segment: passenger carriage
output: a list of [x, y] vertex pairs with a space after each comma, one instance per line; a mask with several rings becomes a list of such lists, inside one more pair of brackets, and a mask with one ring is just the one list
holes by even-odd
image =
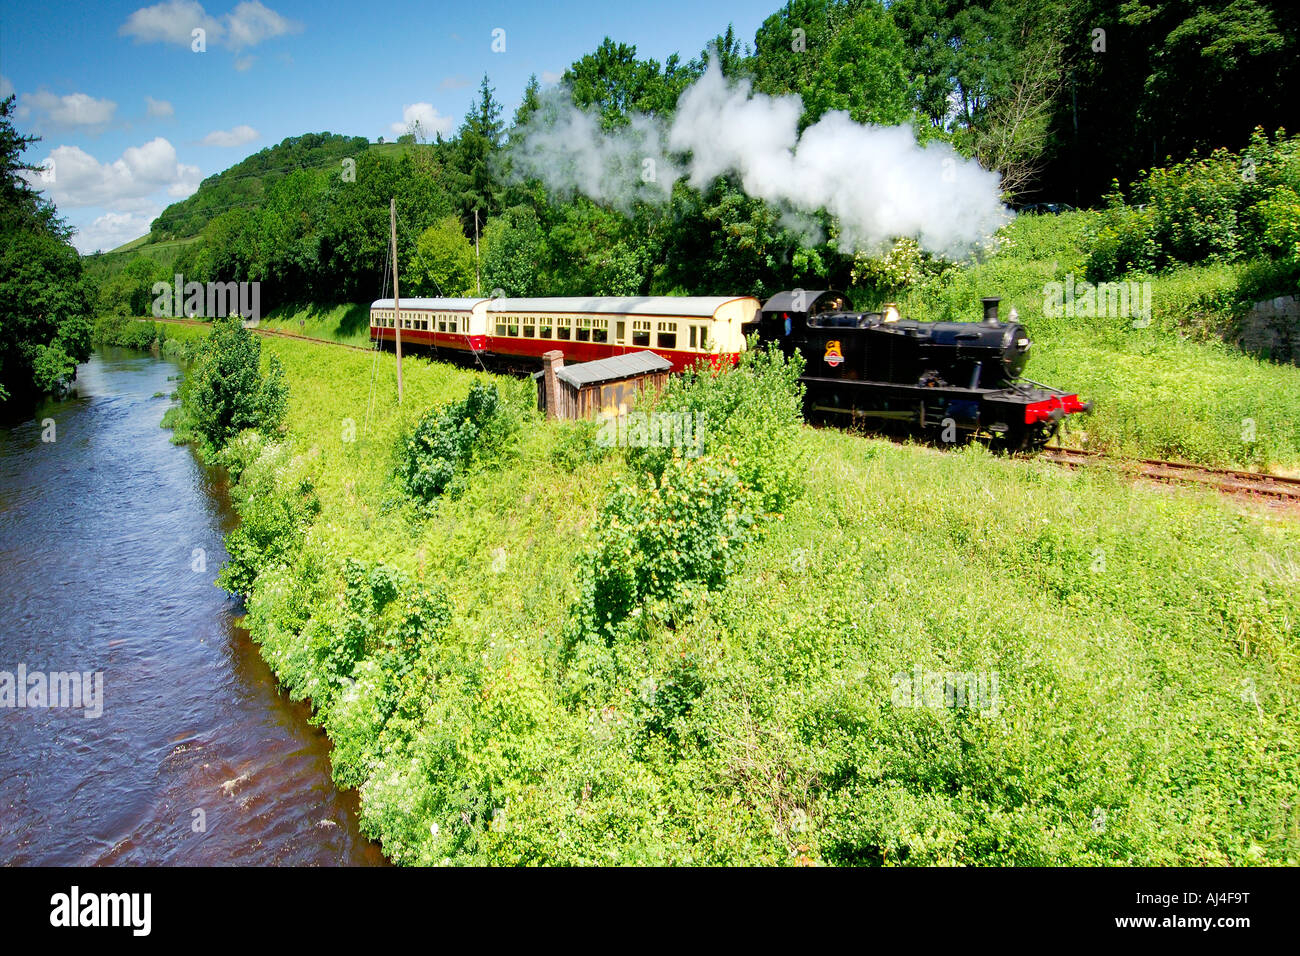
[[749, 296], [688, 297], [660, 296], [656, 297], [590, 297], [419, 299], [401, 299], [401, 316], [394, 315], [392, 299], [377, 300], [371, 308], [371, 339], [389, 343], [395, 338], [395, 322], [401, 322], [402, 343], [479, 352], [483, 358], [539, 363], [543, 353], [553, 350], [563, 351], [566, 362], [581, 362], [649, 349], [666, 358], [678, 372], [704, 359], [715, 365], [734, 363], [745, 346], [745, 335], [759, 318], [760, 302]]

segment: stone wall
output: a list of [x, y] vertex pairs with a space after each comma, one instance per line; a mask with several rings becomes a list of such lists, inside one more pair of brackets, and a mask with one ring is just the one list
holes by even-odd
[[1243, 319], [1238, 344], [1245, 351], [1276, 362], [1289, 362], [1300, 366], [1300, 296], [1291, 295], [1256, 302]]

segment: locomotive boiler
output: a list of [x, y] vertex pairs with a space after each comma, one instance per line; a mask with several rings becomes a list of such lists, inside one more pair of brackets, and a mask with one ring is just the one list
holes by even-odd
[[979, 438], [1000, 449], [1015, 451], [1039, 449], [1051, 439], [1066, 416], [1090, 411], [1092, 406], [1074, 394], [1022, 378], [1032, 344], [1025, 328], [1018, 321], [998, 319], [999, 297], [983, 298], [984, 314], [981, 322], [925, 322], [903, 319], [892, 306], [880, 312], [852, 312], [844, 295], [834, 291], [793, 290], [776, 294], [763, 305], [757, 320], [760, 340], [776, 342], [788, 355], [798, 350], [805, 360], [806, 411], [813, 417], [825, 417], [919, 434], [952, 444]]

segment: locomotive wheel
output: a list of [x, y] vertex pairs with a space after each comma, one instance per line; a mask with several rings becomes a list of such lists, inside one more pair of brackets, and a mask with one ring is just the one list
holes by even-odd
[[1037, 424], [1015, 432], [1009, 432], [994, 440], [990, 445], [994, 450], [1010, 454], [1030, 454], [1040, 451], [1059, 432], [1059, 422], [1050, 422]]

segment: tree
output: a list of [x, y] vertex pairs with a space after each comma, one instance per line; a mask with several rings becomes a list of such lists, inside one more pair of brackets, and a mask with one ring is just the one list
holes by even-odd
[[1055, 100], [1062, 86], [1061, 50], [1050, 37], [1033, 44], [1031, 55], [1021, 56], [1017, 74], [1004, 93], [993, 99], [979, 125], [976, 135], [976, 155], [983, 167], [1000, 172], [1003, 193], [1015, 196], [1031, 188], [1048, 158], [1046, 154]]
[[541, 106], [540, 87], [536, 74], [531, 74], [522, 96], [520, 105], [516, 110], [511, 123], [511, 131], [515, 130], [524, 125]]
[[191, 369], [182, 385], [181, 398], [188, 425], [199, 440], [206, 456], [218, 452], [243, 429], [256, 429], [268, 434], [280, 424], [287, 409], [287, 389], [282, 366], [276, 356], [271, 357], [267, 374], [263, 376], [260, 369], [260, 343], [235, 315], [214, 320], [212, 331], [202, 345]]
[[543, 264], [548, 261], [547, 243], [536, 213], [528, 207], [513, 207], [492, 220], [483, 234], [482, 275], [484, 289], [501, 291], [507, 296], [532, 296], [546, 293], [543, 283]]
[[472, 245], [465, 235], [458, 217], [449, 215], [439, 220], [421, 233], [403, 274], [403, 289], [409, 282], [410, 291], [416, 295], [459, 296], [473, 294], [475, 290], [475, 257]]
[[905, 65], [905, 48], [902, 36], [883, 6], [867, 2], [850, 19], [840, 21], [812, 71], [804, 94], [805, 118], [811, 123], [832, 109], [846, 111], [855, 122], [893, 125], [905, 122], [910, 114], [911, 99]]
[[473, 227], [474, 211], [478, 210], [481, 221], [495, 215], [500, 207], [501, 188], [496, 173], [495, 165], [502, 143], [504, 128], [501, 119], [502, 109], [485, 74], [481, 83], [477, 102], [468, 113], [461, 127], [452, 153], [457, 191], [457, 205], [467, 230]]
[[60, 391], [75, 378], [76, 365], [90, 357], [90, 317], [95, 296], [94, 284], [83, 273], [80, 257], [69, 241], [71, 233], [52, 205], [31, 187], [25, 176], [37, 168], [20, 160], [23, 149], [39, 140], [18, 134], [10, 120], [15, 100], [12, 95], [0, 102], [0, 404]]
[[635, 46], [615, 42], [606, 37], [596, 51], [577, 60], [563, 73], [562, 82], [569, 90], [576, 105], [582, 108], [595, 107], [600, 113], [602, 126], [607, 129], [625, 125], [633, 113], [671, 113], [681, 93], [698, 72], [697, 68], [682, 65], [676, 55], [670, 56], [663, 67], [653, 59], [638, 59]]

